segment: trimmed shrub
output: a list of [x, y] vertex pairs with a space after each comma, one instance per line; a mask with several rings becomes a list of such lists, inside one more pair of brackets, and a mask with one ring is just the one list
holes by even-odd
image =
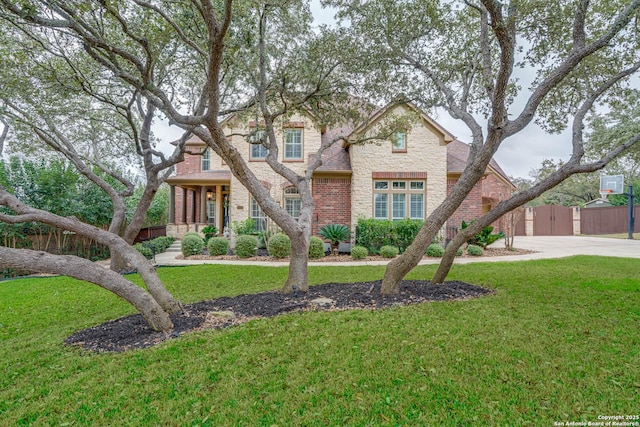
[[208, 240], [207, 245], [208, 252], [210, 256], [227, 255], [229, 248], [229, 242], [227, 238], [221, 237], [212, 237]]
[[399, 252], [398, 248], [394, 246], [387, 245], [380, 248], [380, 255], [385, 258], [393, 258], [397, 256]]
[[483, 255], [483, 248], [477, 245], [468, 245], [467, 250], [467, 254], [471, 256], [479, 256]]
[[191, 231], [192, 232], [186, 232], [183, 236], [183, 238], [187, 236], [194, 236], [201, 237], [199, 233]]
[[366, 247], [360, 246], [356, 246], [351, 249], [351, 255], [354, 260], [358, 260], [363, 259], [367, 257], [369, 253]]
[[154, 255], [153, 250], [148, 246], [141, 243], [138, 243], [134, 245], [135, 249], [148, 259], [152, 259]]
[[459, 247], [456, 252], [456, 256], [462, 256], [464, 252], [463, 248], [461, 247]]
[[428, 247], [426, 251], [426, 255], [430, 257], [442, 257], [444, 254], [445, 250], [440, 244], [436, 243], [431, 243]]
[[321, 258], [325, 256], [324, 247], [324, 243], [322, 239], [313, 235], [310, 239], [309, 252], [309, 258], [314, 259]]
[[249, 235], [241, 235], [237, 237], [234, 250], [236, 255], [241, 258], [248, 258], [256, 255], [258, 243], [257, 237]]
[[199, 235], [195, 234], [188, 233], [183, 236], [181, 243], [181, 251], [184, 257], [188, 256], [201, 254], [202, 250], [204, 247], [204, 241]]
[[269, 255], [278, 258], [283, 258], [288, 257], [291, 253], [291, 244], [290, 239], [287, 235], [282, 233], [279, 233], [272, 236], [268, 241], [268, 251]]
[[394, 246], [398, 248], [400, 252], [404, 252], [407, 247], [412, 243], [418, 233], [424, 222], [422, 220], [408, 219], [404, 219], [399, 221], [379, 220], [378, 219], [359, 219], [356, 228], [356, 241], [358, 245], [366, 247], [371, 254], [379, 254], [382, 246]]

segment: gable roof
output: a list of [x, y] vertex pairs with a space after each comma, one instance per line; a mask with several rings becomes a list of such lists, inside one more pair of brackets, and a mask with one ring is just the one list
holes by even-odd
[[[371, 116], [367, 122], [362, 124], [351, 131], [349, 137], [362, 133], [371, 127], [391, 111], [397, 107], [406, 107], [414, 111], [423, 121], [430, 128], [441, 135], [445, 143], [448, 143], [455, 140], [455, 136], [434, 120], [414, 104], [410, 102], [406, 102], [400, 103], [392, 102], [379, 109]], [[345, 142], [345, 146], [349, 146], [349, 143]]]

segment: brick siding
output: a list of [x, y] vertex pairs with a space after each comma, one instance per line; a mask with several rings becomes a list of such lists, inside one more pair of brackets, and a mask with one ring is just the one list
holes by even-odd
[[351, 222], [351, 182], [350, 178], [314, 178], [313, 183], [313, 196], [316, 207], [314, 217], [314, 221], [312, 233], [317, 236], [320, 228], [328, 224], [341, 224], [350, 226]]

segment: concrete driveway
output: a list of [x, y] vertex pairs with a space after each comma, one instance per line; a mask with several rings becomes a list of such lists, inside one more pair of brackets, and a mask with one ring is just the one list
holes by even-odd
[[592, 255], [622, 257], [635, 258], [640, 258], [640, 240], [636, 240], [580, 236], [516, 236], [514, 242], [514, 247], [533, 250], [538, 252], [535, 256], [527, 259], [552, 258], [556, 258], [574, 255]]

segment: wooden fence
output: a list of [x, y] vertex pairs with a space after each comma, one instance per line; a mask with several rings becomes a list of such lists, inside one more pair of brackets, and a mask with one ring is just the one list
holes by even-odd
[[136, 243], [144, 241], [149, 240], [162, 236], [166, 236], [166, 225], [159, 226], [149, 227], [141, 229], [134, 241]]
[[[580, 220], [581, 234], [591, 235], [628, 233], [628, 206], [612, 206], [608, 207], [584, 208], [580, 209]], [[640, 206], [636, 205], [634, 208], [635, 223], [634, 232], [640, 232]]]

